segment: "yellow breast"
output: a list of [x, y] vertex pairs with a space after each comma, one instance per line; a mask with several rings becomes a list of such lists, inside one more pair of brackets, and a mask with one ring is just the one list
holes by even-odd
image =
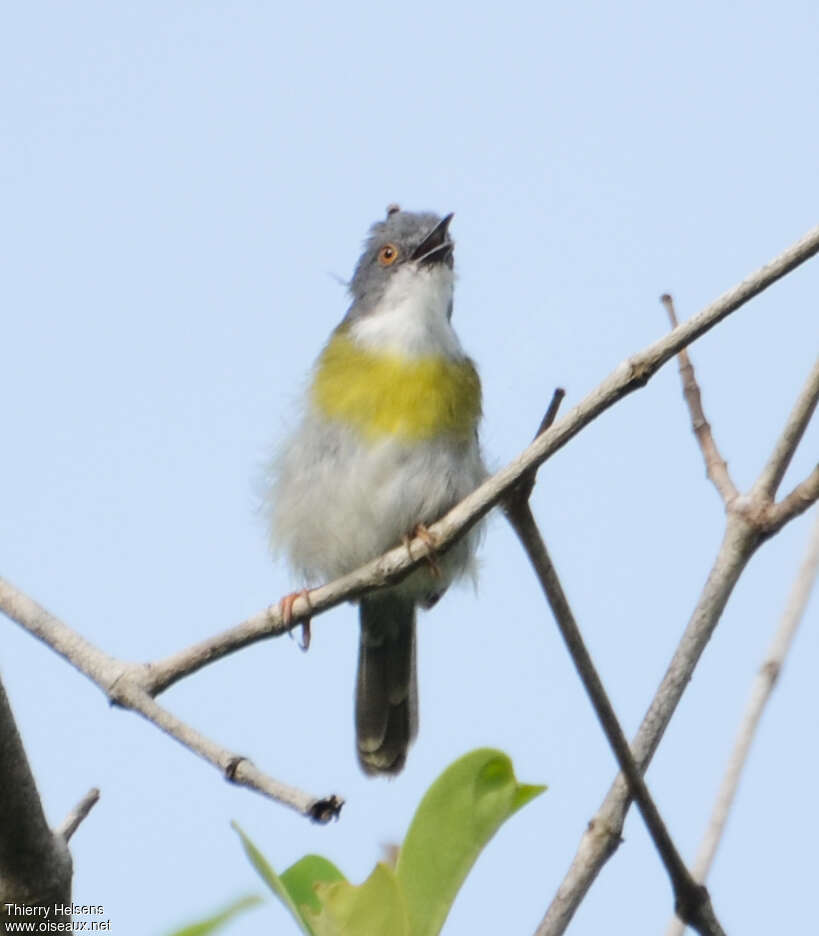
[[481, 388], [477, 373], [470, 359], [454, 361], [442, 356], [406, 358], [397, 354], [364, 347], [338, 332], [331, 339], [318, 361], [311, 391], [313, 402], [321, 413], [357, 429], [369, 440], [391, 437], [407, 441], [417, 441], [446, 436], [467, 442], [475, 431], [481, 412]]

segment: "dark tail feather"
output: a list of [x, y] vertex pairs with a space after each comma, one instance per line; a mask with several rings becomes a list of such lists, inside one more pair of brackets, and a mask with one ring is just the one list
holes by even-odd
[[415, 637], [415, 603], [384, 593], [364, 597], [360, 604], [360, 637], [355, 714], [358, 756], [363, 770], [369, 774], [398, 774], [404, 766], [409, 746], [417, 733], [417, 691]]

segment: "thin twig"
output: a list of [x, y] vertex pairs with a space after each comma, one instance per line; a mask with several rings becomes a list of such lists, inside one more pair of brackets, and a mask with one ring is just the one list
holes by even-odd
[[[726, 525], [723, 540], [700, 597], [666, 672], [630, 748], [640, 771], [644, 772], [651, 760], [741, 573], [760, 544], [819, 497], [819, 472], [814, 472], [791, 495], [778, 505], [773, 504], [766, 488], [757, 482], [748, 495], [736, 497], [726, 508]], [[570, 867], [536, 932], [536, 936], [561, 936], [603, 865], [618, 847], [624, 820], [631, 801], [629, 786], [620, 774], [613, 783], [603, 803], [589, 824]], [[809, 415], [810, 400], [814, 398], [819, 375], [814, 367], [794, 407], [781, 441], [777, 444], [778, 464], [788, 463], [800, 439]], [[788, 511], [780, 510], [786, 500]]]
[[812, 371], [790, 415], [770, 457], [753, 488], [753, 492], [758, 492], [769, 499], [774, 497], [796, 449], [819, 401], [819, 358], [818, 356]]
[[765, 528], [768, 535], [774, 534], [787, 522], [805, 511], [819, 499], [819, 465], [784, 498], [779, 502], [770, 506], [765, 516]]
[[[764, 505], [765, 517], [760, 520], [769, 536], [778, 531], [786, 522], [805, 510], [816, 500], [819, 489], [819, 466], [779, 503], [772, 503], [777, 489], [819, 401], [819, 357], [816, 362], [795, 404], [776, 445], [752, 492], [752, 501], [755, 506]], [[688, 406], [692, 427], [705, 461], [707, 474], [714, 484], [727, 507], [735, 506], [739, 509], [748, 509], [747, 503], [736, 504], [739, 493], [731, 478], [725, 461], [720, 454], [702, 406], [701, 393], [687, 349], [683, 349], [677, 354], [684, 397]], [[673, 328], [679, 326], [672, 297], [666, 293], [660, 297]]]
[[324, 821], [333, 815], [333, 810], [327, 815], [326, 803], [341, 803], [338, 797], [317, 798], [280, 782], [258, 770], [249, 760], [216, 744], [158, 705], [141, 684], [142, 667], [126, 663], [107, 656], [31, 599], [0, 578], [0, 609], [67, 659], [97, 685], [107, 696], [111, 702], [139, 713], [167, 734], [221, 770], [224, 776], [231, 781], [255, 790], [274, 800], [292, 808], [309, 818]]
[[[696, 881], [705, 882], [717, 851], [762, 714], [774, 690], [794, 637], [800, 623], [819, 570], [819, 510], [816, 510], [813, 526], [805, 555], [793, 583], [786, 606], [764, 662], [758, 672], [742, 719], [733, 750], [718, 793], [706, 832], [701, 843], [692, 871]], [[666, 929], [666, 936], [681, 936], [685, 924], [676, 916]]]
[[[536, 470], [532, 470], [511, 492], [504, 503], [504, 511], [531, 563], [549, 604], [568, 650], [619, 765], [628, 782], [651, 836], [670, 877], [678, 912], [701, 933], [716, 936], [723, 933], [713, 911], [707, 890], [693, 880], [673, 842], [632, 756], [627, 740], [586, 646], [533, 515], [529, 501], [536, 478]], [[534, 438], [538, 438], [553, 423], [565, 392], [558, 387]]]
[[67, 843], [98, 801], [100, 797], [100, 792], [98, 788], [92, 788], [76, 805], [66, 817], [62, 823], [55, 831]]
[[[688, 406], [693, 430], [703, 455], [707, 473], [726, 505], [730, 503], [739, 495], [727, 469], [727, 464], [720, 454], [712, 433], [711, 427], [703, 411], [700, 389], [695, 377], [694, 369], [686, 349], [682, 349], [677, 356], [684, 397]], [[667, 312], [673, 329], [679, 326], [672, 297], [668, 293], [661, 295], [661, 300]]]
[[534, 437], [533, 441], [539, 438], [554, 422], [556, 418], [558, 410], [565, 396], [565, 389], [559, 387], [554, 390], [552, 399], [539, 425]]
[[569, 652], [622, 772], [626, 776], [631, 794], [635, 800], [670, 878], [674, 893], [676, 911], [703, 936], [724, 936], [724, 932], [714, 913], [707, 890], [690, 875], [664, 823], [635, 762], [625, 736], [577, 625], [528, 503], [519, 498], [507, 508], [506, 514], [521, 542], [541, 584]]

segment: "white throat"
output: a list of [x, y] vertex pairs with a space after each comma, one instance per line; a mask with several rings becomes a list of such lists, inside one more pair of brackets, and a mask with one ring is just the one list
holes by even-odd
[[353, 322], [350, 328], [350, 337], [364, 345], [409, 356], [417, 357], [435, 354], [458, 358], [463, 356], [461, 345], [450, 323], [448, 313], [453, 294], [454, 273], [447, 265], [437, 264], [430, 268], [407, 263], [392, 276], [381, 302], [369, 313]]

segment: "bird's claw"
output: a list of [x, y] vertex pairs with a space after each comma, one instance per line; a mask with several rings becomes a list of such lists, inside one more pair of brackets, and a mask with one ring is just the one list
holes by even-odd
[[[296, 600], [300, 597], [304, 599], [308, 607], [312, 612], [312, 607], [309, 596], [309, 592], [306, 588], [299, 591], [295, 591], [288, 594], [281, 599], [280, 603], [282, 622], [285, 627], [289, 629], [292, 622], [293, 614], [293, 606]], [[302, 633], [302, 639], [299, 647], [305, 652], [309, 649], [311, 638], [311, 618], [309, 614], [301, 623]]]
[[437, 559], [436, 551], [437, 547], [437, 540], [427, 527], [422, 522], [416, 525], [408, 536], [404, 537], [404, 541], [410, 558], [414, 558], [412, 554], [411, 545], [413, 538], [419, 538], [427, 546], [428, 552], [425, 558], [430, 568], [430, 572], [434, 578], [440, 578], [442, 574]]

